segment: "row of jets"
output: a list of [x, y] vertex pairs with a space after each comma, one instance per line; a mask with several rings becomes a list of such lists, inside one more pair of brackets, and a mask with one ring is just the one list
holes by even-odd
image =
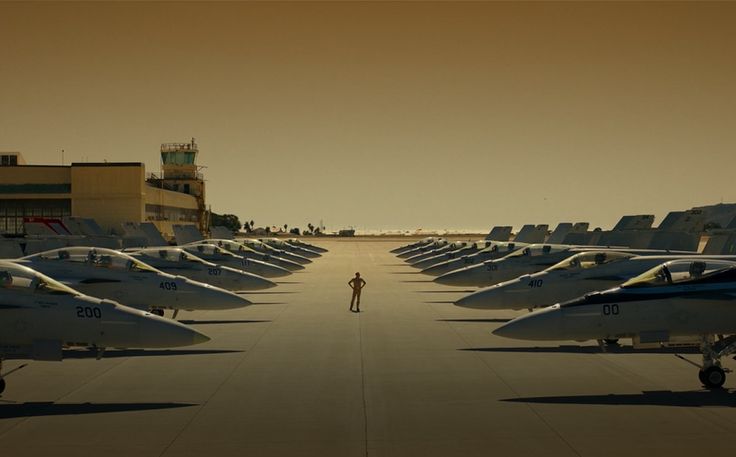
[[579, 341], [597, 340], [602, 348], [617, 345], [620, 338], [631, 338], [635, 347], [675, 345], [697, 345], [702, 353], [702, 363], [685, 360], [699, 368], [699, 380], [707, 388], [722, 388], [729, 370], [721, 365], [721, 358], [736, 352], [736, 255], [712, 255], [689, 251], [673, 251], [650, 249], [628, 249], [624, 247], [580, 246], [554, 244], [530, 244], [502, 241], [451, 242], [441, 238], [430, 237], [390, 251], [425, 274], [433, 276], [436, 283], [452, 286], [475, 287], [479, 289], [454, 302], [459, 307], [490, 310], [530, 310], [529, 314], [513, 319], [494, 330], [493, 334], [514, 339], [546, 341], [572, 340]]
[[[2, 359], [62, 360], [64, 348], [93, 348], [101, 358], [106, 348], [172, 348], [203, 343], [209, 340], [207, 336], [175, 320], [180, 310], [222, 310], [249, 306], [251, 302], [236, 292], [266, 289], [278, 285], [272, 280], [302, 269], [327, 250], [295, 239], [286, 241], [278, 239], [246, 240], [208, 239], [177, 247], [165, 246], [121, 251], [97, 247], [66, 247], [42, 252], [15, 259], [0, 260], [0, 394], [5, 390], [7, 375], [26, 365], [20, 366], [6, 373], [2, 372]], [[173, 310], [172, 320], [164, 317], [164, 310]]]

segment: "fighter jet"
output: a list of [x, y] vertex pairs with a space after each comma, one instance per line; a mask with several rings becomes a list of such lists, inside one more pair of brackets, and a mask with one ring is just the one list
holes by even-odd
[[319, 252], [313, 251], [307, 248], [294, 245], [286, 241], [276, 238], [263, 238], [259, 240], [276, 249], [282, 250], [308, 258], [314, 258], [321, 257], [321, 254]]
[[484, 287], [515, 278], [523, 274], [536, 272], [555, 264], [577, 252], [578, 248], [567, 245], [533, 244], [517, 250], [499, 259], [487, 261], [481, 264], [467, 267], [446, 273], [435, 278], [434, 282], [446, 285]]
[[290, 244], [306, 248], [313, 251], [320, 253], [324, 253], [328, 252], [328, 249], [312, 244], [304, 242], [302, 239], [296, 238], [289, 238], [285, 240]]
[[461, 243], [459, 248], [443, 252], [434, 256], [429, 257], [417, 262], [412, 263], [411, 266], [422, 270], [422, 271], [435, 265], [451, 260], [476, 253], [494, 245], [494, 241], [481, 240], [481, 241]]
[[574, 340], [578, 341], [633, 338], [636, 343], [666, 343], [676, 338], [698, 337], [702, 353], [702, 365], [698, 365], [700, 381], [708, 388], [718, 388], [724, 384], [726, 376], [720, 359], [736, 351], [736, 263], [718, 260], [674, 260], [651, 269], [617, 287], [601, 292], [590, 293], [570, 301], [554, 305], [515, 319], [494, 330], [494, 334], [510, 338], [529, 340]]
[[9, 373], [2, 373], [2, 359], [23, 359], [57, 361], [62, 360], [62, 348], [74, 346], [98, 348], [98, 358], [106, 347], [147, 348], [162, 348], [192, 345], [209, 341], [208, 337], [180, 323], [121, 305], [113, 301], [87, 296], [49, 277], [24, 266], [8, 261], [0, 261], [0, 394], [4, 391], [6, 384], [5, 378]]
[[419, 253], [411, 257], [405, 259], [405, 262], [413, 266], [426, 260], [442, 254], [452, 252], [470, 246], [472, 242], [464, 241], [454, 241], [438, 248], [421, 253]]
[[434, 276], [438, 276], [461, 268], [479, 264], [489, 260], [499, 259], [521, 248], [529, 245], [525, 243], [509, 242], [493, 242], [492, 245], [474, 254], [467, 255], [463, 255], [457, 258], [438, 263], [430, 267], [423, 269], [421, 273]]
[[[207, 239], [189, 244], [214, 244], [234, 254], [256, 262], [244, 266], [248, 267], [247, 271], [266, 277], [279, 277], [287, 275], [294, 271], [302, 270], [306, 268], [300, 263], [294, 261], [279, 257], [270, 253], [262, 253], [236, 241], [224, 239]], [[266, 268], [272, 265], [277, 266], [281, 268]], [[264, 266], [263, 263], [269, 264]]]
[[86, 294], [98, 297], [111, 299], [134, 308], [148, 310], [162, 316], [165, 309], [174, 309], [174, 319], [180, 310], [211, 310], [239, 308], [251, 304], [248, 300], [226, 290], [178, 276], [162, 272], [127, 254], [105, 248], [69, 247], [42, 252], [19, 259], [13, 262], [30, 267], [49, 276]]
[[264, 278], [239, 269], [219, 265], [204, 260], [180, 248], [171, 247], [169, 248], [162, 247], [158, 248], [148, 248], [127, 252], [132, 256], [159, 270], [172, 274], [178, 274], [194, 280], [232, 291], [243, 291], [267, 289], [276, 286], [276, 283]]
[[422, 239], [410, 244], [401, 246], [393, 249], [389, 252], [398, 255], [402, 253], [424, 245], [426, 245], [439, 240], [439, 238], [435, 237], [426, 237]]
[[[540, 272], [524, 275], [471, 293], [455, 302], [457, 306], [479, 309], [530, 309], [536, 307], [543, 307], [573, 299], [587, 293], [614, 287], [634, 277], [651, 268], [667, 261], [693, 257], [693, 255], [648, 255], [642, 256], [640, 251], [625, 252], [609, 251], [591, 251], [578, 253]], [[716, 256], [703, 257], [708, 259], [736, 261], [736, 256]]]
[[[486, 287], [516, 278], [521, 275], [530, 274], [543, 270], [577, 253], [598, 250], [620, 250], [621, 248], [610, 247], [606, 248], [589, 246], [580, 246], [545, 244], [533, 244], [510, 254], [505, 257], [482, 264], [453, 271], [437, 277], [434, 281], [443, 284], [452, 285]], [[683, 255], [687, 256], [698, 255], [698, 252], [686, 251], [673, 251], [649, 249], [640, 249], [635, 252], [648, 255], [662, 254]]]
[[303, 265], [312, 263], [311, 259], [295, 253], [275, 248], [259, 240], [251, 239], [240, 239], [239, 242], [256, 251], [264, 254], [268, 254], [292, 261]]
[[440, 238], [436, 240], [429, 243], [420, 245], [409, 250], [408, 250], [396, 255], [402, 259], [407, 259], [415, 255], [439, 248], [448, 244], [449, 244], [449, 241], [443, 238]]

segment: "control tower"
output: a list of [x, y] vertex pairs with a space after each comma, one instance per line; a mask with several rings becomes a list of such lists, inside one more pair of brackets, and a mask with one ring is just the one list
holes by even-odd
[[196, 161], [198, 153], [198, 145], [193, 137], [190, 143], [161, 143], [161, 176], [150, 180], [156, 187], [193, 196], [197, 200], [198, 212], [197, 218], [198, 228], [203, 232], [208, 229], [208, 217], [205, 202], [205, 182]]

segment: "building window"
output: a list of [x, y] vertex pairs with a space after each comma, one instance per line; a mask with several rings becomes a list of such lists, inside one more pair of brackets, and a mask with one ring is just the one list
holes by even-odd
[[31, 199], [23, 200], [19, 199], [17, 200], [0, 200], [0, 232], [15, 235], [20, 235], [25, 233], [23, 222], [23, 217], [42, 217], [59, 218], [71, 215], [71, 199]]

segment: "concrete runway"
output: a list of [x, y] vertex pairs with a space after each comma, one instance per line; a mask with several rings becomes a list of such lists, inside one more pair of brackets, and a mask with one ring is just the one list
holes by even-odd
[[[78, 350], [62, 363], [35, 362], [7, 379], [9, 385], [0, 403], [0, 442], [5, 456], [365, 456], [450, 456], [527, 455], [566, 456], [681, 455], [731, 452], [736, 436], [736, 396], [729, 391], [709, 392], [701, 389], [695, 368], [666, 353], [600, 353], [597, 348], [568, 342], [545, 346], [495, 337], [489, 331], [517, 313], [465, 310], [448, 303], [463, 293], [433, 284], [388, 252], [402, 241], [320, 240], [316, 243], [331, 250], [303, 272], [289, 276], [277, 289], [247, 295], [259, 304], [235, 311], [182, 313], [179, 319], [195, 326], [213, 339], [205, 345], [169, 351], [108, 351], [103, 361]], [[348, 312], [350, 292], [346, 282], [359, 270], [367, 282], [360, 314]], [[8, 360], [6, 371], [21, 363]], [[736, 374], [725, 383], [736, 387]]]

